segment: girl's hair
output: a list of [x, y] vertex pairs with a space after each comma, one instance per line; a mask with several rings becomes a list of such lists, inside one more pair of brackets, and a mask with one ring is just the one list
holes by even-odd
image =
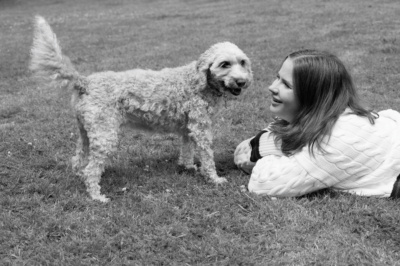
[[373, 124], [378, 115], [365, 108], [361, 104], [350, 75], [343, 64], [336, 56], [324, 51], [310, 50], [301, 50], [288, 55], [283, 62], [288, 58], [293, 61], [293, 81], [294, 93], [298, 100], [300, 108], [292, 122], [290, 123], [278, 118], [271, 124], [271, 131], [275, 133], [275, 142], [281, 141], [281, 148], [284, 154], [289, 155], [293, 154], [301, 150], [304, 146], [309, 145], [309, 151], [313, 154], [314, 150], [314, 146], [321, 151], [323, 151], [321, 144], [324, 136], [330, 136], [332, 129], [340, 115], [344, 112], [346, 108], [350, 108], [354, 114], [368, 118], [371, 124]]

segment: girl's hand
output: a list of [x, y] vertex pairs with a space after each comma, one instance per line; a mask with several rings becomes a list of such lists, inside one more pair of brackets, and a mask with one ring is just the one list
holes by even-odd
[[243, 171], [247, 174], [251, 174], [252, 170], [256, 163], [250, 161], [251, 153], [252, 149], [250, 143], [250, 142], [252, 138], [249, 138], [238, 145], [234, 153], [234, 161], [238, 168]]

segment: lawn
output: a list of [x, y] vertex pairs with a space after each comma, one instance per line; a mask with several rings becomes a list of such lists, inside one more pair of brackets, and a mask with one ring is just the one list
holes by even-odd
[[[249, 177], [238, 170], [233, 163], [233, 152], [237, 144], [264, 128], [271, 119], [268, 108], [270, 97], [266, 89], [272, 81], [282, 60], [288, 53], [301, 48], [317, 48], [331, 51], [340, 57], [348, 67], [365, 102], [377, 110], [390, 108], [400, 111], [400, 25], [398, 0], [291, 0], [197, 0], [85, 0], [0, 0], [0, 265], [400, 265], [400, 201], [359, 197], [327, 190], [306, 197], [275, 200], [241, 191], [240, 186], [247, 184]], [[72, 173], [69, 161], [74, 153], [77, 130], [70, 106], [70, 93], [57, 88], [44, 87], [32, 81], [28, 68], [30, 47], [32, 43], [33, 19], [36, 14], [44, 15], [56, 33], [64, 53], [69, 56], [79, 72], [86, 75], [97, 71], [142, 68], [158, 69], [183, 65], [197, 59], [199, 55], [214, 43], [227, 40], [237, 44], [252, 60], [254, 79], [253, 86], [236, 100], [229, 101], [215, 123], [214, 148], [218, 174], [228, 179], [227, 185], [215, 186], [198, 174], [180, 169], [176, 166], [179, 140], [173, 135], [150, 135], [126, 132], [118, 152], [102, 177], [102, 192], [113, 200], [106, 204], [90, 200], [83, 182]]]

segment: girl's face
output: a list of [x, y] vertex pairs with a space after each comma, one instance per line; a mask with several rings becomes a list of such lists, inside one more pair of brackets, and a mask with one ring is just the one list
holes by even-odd
[[293, 82], [293, 63], [291, 59], [287, 58], [282, 65], [282, 66], [278, 73], [277, 77], [271, 85], [270, 84], [269, 90], [272, 94], [272, 101], [270, 107], [270, 111], [280, 118], [290, 123], [292, 122], [295, 116], [299, 109], [299, 104], [297, 99], [294, 93]]

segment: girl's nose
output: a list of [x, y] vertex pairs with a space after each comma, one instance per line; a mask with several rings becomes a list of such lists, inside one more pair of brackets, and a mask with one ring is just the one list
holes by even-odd
[[268, 88], [270, 92], [276, 94], [278, 91], [277, 84], [277, 80], [274, 80], [274, 81]]

